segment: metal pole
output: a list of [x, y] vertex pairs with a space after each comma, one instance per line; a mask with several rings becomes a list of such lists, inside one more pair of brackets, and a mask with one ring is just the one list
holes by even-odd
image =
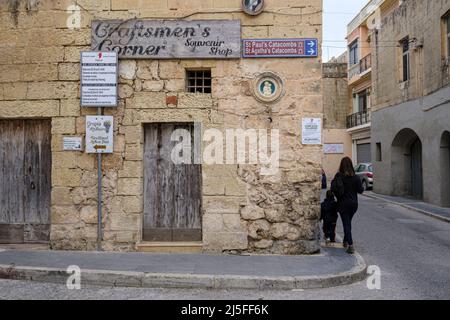
[[[102, 221], [102, 154], [98, 152], [97, 156], [98, 166], [98, 229], [97, 246], [97, 250], [100, 251], [102, 250], [101, 243], [103, 238]], [[98, 108], [97, 114], [102, 116], [102, 108]]]

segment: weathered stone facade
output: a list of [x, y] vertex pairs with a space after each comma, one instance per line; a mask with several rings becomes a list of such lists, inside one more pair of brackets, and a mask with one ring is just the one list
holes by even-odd
[[[280, 170], [276, 176], [262, 176], [257, 165], [203, 165], [203, 250], [218, 252], [229, 250], [287, 254], [312, 253], [319, 250], [318, 231], [321, 155], [321, 146], [302, 146], [301, 141], [301, 117], [322, 117], [321, 58], [295, 59], [180, 60], [120, 60], [119, 108], [106, 108], [105, 115], [114, 115], [114, 154], [104, 155], [103, 172], [103, 216], [104, 234], [102, 244], [104, 250], [133, 251], [142, 238], [143, 190], [143, 162], [144, 124], [156, 122], [201, 122], [203, 130], [214, 128], [223, 131], [228, 128], [280, 129]], [[90, 51], [91, 37], [91, 21], [95, 19], [236, 19], [242, 22], [242, 38], [318, 38], [321, 42], [322, 24], [322, 0], [267, 0], [265, 12], [254, 18], [243, 13], [240, 0], [210, 0], [206, 1], [156, 0], [149, 1], [127, 0], [76, 1], [81, 8], [80, 28], [67, 28], [73, 17], [68, 8], [75, 1], [0, 1], [0, 118], [52, 118], [52, 173], [51, 244], [53, 249], [95, 250], [97, 237], [97, 164], [95, 155], [63, 151], [63, 136], [85, 136], [85, 115], [96, 115], [96, 109], [80, 108], [80, 51]], [[256, 101], [251, 92], [251, 84], [256, 75], [265, 71], [273, 71], [283, 79], [286, 93], [280, 101], [269, 107]], [[185, 93], [185, 69], [210, 68], [212, 72], [212, 94]]]
[[[347, 52], [339, 58], [323, 64], [323, 89], [324, 95], [323, 99], [324, 117], [324, 144], [343, 144], [343, 154], [323, 154], [323, 168], [328, 178], [328, 183], [334, 177], [339, 167], [341, 159], [345, 156], [352, 157], [352, 140], [350, 135], [347, 131], [347, 126], [346, 124], [349, 102], [348, 77], [347, 76], [348, 65], [346, 61]], [[343, 60], [345, 62], [337, 62]]]
[[[373, 47], [373, 85], [374, 91], [373, 106], [372, 152], [376, 157], [374, 164], [374, 190], [379, 193], [403, 196], [412, 196], [440, 206], [450, 206], [449, 180], [450, 174], [450, 115], [449, 58], [447, 48], [446, 30], [443, 25], [446, 17], [450, 14], [450, 0], [425, 1], [407, 0], [382, 15], [381, 27], [374, 36]], [[409, 37], [409, 77], [405, 82], [402, 74], [403, 68], [401, 41]], [[413, 145], [420, 147], [413, 151]], [[421, 164], [414, 167], [414, 163]]]
[[[450, 1], [446, 0], [428, 1], [408, 0], [394, 10], [387, 13], [383, 18], [381, 27], [374, 39], [373, 46], [373, 68], [377, 70], [377, 74], [373, 74], [374, 93], [372, 106], [374, 111], [387, 107], [392, 106], [428, 95], [446, 86], [450, 83], [448, 68], [445, 63], [445, 48], [443, 35], [442, 18], [449, 9]], [[402, 83], [401, 75], [402, 57], [399, 42], [408, 35], [411, 41], [410, 46], [411, 50], [409, 79], [408, 83]], [[383, 43], [392, 43], [392, 45], [383, 45]]]

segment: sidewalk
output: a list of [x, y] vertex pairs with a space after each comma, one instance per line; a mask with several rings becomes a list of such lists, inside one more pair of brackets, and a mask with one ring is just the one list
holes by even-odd
[[357, 255], [353, 256], [346, 254], [342, 248], [324, 248], [321, 254], [312, 256], [215, 255], [199, 254], [164, 254], [128, 253], [84, 252], [0, 250], [0, 278], [28, 280], [65, 284], [69, 275], [66, 272], [68, 266], [77, 264], [81, 269], [81, 285], [91, 285], [163, 288], [241, 289], [279, 289], [283, 290], [320, 288], [344, 285], [363, 280], [366, 275], [366, 266], [361, 256]]
[[414, 199], [402, 197], [390, 196], [378, 194], [369, 191], [364, 193], [365, 196], [372, 198], [389, 202], [417, 212], [422, 213], [437, 219], [450, 223], [450, 208], [443, 208]]

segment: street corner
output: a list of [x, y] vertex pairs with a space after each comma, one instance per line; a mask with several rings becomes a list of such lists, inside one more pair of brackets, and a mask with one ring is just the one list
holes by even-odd
[[[336, 248], [326, 248], [320, 255], [304, 256], [257, 255], [239, 256], [188, 254], [147, 254], [90, 253], [45, 251], [37, 252], [15, 251], [11, 250], [0, 253], [0, 278], [65, 284], [73, 275], [73, 271], [78, 271], [79, 281], [86, 285], [120, 287], [210, 289], [238, 289], [281, 290], [327, 288], [353, 283], [364, 279], [365, 261], [358, 255], [350, 255]], [[76, 260], [79, 265], [72, 265]]]

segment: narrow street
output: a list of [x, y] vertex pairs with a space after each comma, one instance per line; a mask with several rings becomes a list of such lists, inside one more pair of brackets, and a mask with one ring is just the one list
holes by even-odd
[[177, 299], [309, 299], [450, 299], [450, 277], [448, 273], [450, 269], [450, 224], [386, 202], [365, 197], [360, 197], [360, 209], [354, 221], [354, 237], [358, 252], [363, 256], [368, 266], [375, 265], [381, 269], [381, 290], [368, 290], [365, 281], [348, 286], [319, 290], [289, 291], [209, 290], [110, 288], [84, 287], [80, 290], [68, 290], [65, 286], [50, 284], [43, 284], [20, 281], [0, 281], [0, 299], [162, 299], [166, 300]]

